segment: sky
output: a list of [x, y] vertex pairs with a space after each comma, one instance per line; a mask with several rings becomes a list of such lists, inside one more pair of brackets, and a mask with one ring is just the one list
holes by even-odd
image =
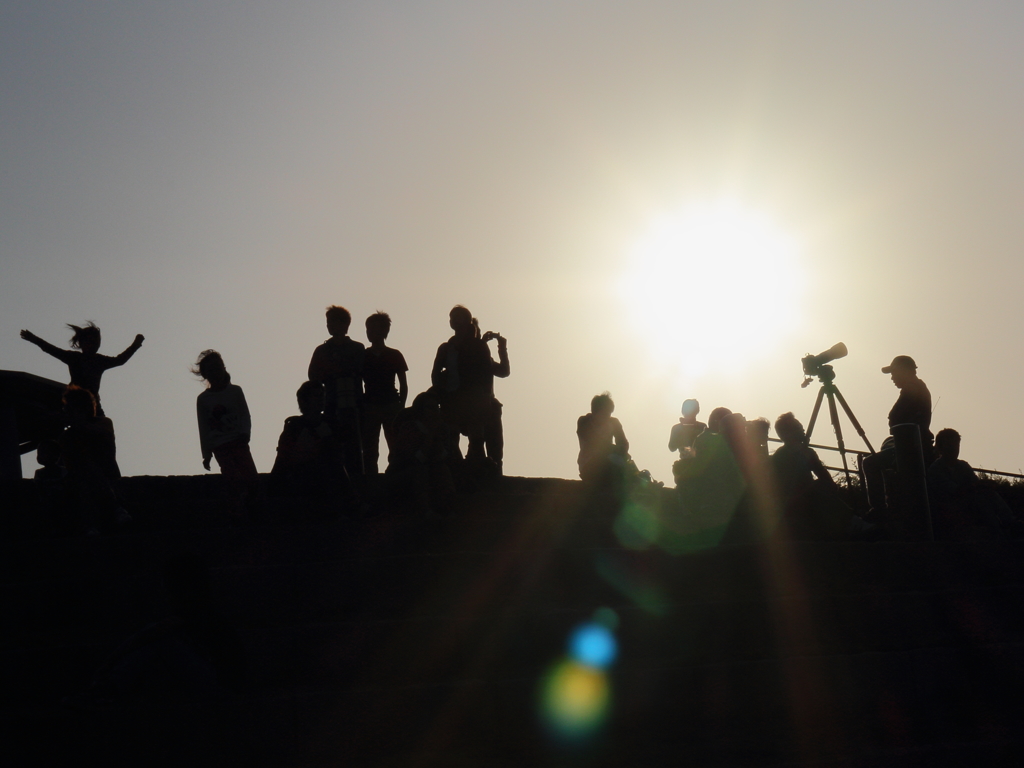
[[[0, 2], [0, 367], [67, 381], [66, 367], [17, 335], [23, 327], [62, 347], [70, 335], [64, 324], [93, 320], [103, 329], [103, 353], [117, 354], [142, 332], [146, 343], [126, 366], [105, 373], [101, 395], [117, 432], [119, 461], [124, 475], [202, 474], [194, 401], [203, 386], [188, 371], [201, 350], [218, 349], [253, 414], [252, 452], [259, 470], [269, 472], [283, 420], [291, 414], [313, 349], [326, 338], [324, 308], [337, 303], [352, 310], [354, 339], [365, 341], [362, 319], [380, 308], [394, 319], [389, 344], [405, 353], [412, 394], [426, 389], [436, 347], [449, 337], [448, 310], [459, 303], [508, 340], [512, 376], [495, 384], [504, 408], [506, 475], [576, 477], [576, 421], [597, 392], [611, 391], [636, 464], [671, 485], [668, 436], [685, 398], [771, 420], [788, 410], [807, 423], [819, 384], [802, 388], [801, 358], [845, 341], [850, 355], [835, 362], [836, 382], [876, 449], [887, 434], [887, 414], [898, 393], [880, 369], [898, 354], [912, 355], [933, 395], [933, 430], [952, 426], [963, 434], [962, 457], [979, 467], [1018, 472], [1024, 405], [1010, 384], [1020, 379], [1024, 216], [1023, 5], [1009, 2], [349, 2], [34, 2]], [[815, 427], [814, 442], [836, 443], [826, 418]], [[848, 447], [864, 447], [843, 416]]]

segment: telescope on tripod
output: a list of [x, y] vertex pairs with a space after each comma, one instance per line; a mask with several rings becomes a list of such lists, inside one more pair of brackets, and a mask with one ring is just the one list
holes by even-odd
[[827, 364], [831, 361], [845, 357], [848, 353], [846, 345], [841, 342], [817, 355], [807, 355], [801, 360], [805, 379], [800, 387], [805, 388], [817, 377], [821, 384], [806, 431], [806, 436], [809, 443], [823, 400], [827, 397], [829, 408], [830, 419], [837, 441], [838, 450], [841, 456], [844, 471], [849, 479], [850, 472], [846, 457], [846, 452], [842, 429], [836, 404], [837, 399], [857, 432], [871, 453], [875, 453], [864, 431], [844, 397], [834, 382], [835, 374], [833, 366]]

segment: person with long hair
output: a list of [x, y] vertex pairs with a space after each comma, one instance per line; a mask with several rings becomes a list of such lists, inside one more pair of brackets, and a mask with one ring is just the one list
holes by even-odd
[[100, 328], [91, 320], [85, 326], [67, 325], [74, 333], [70, 340], [71, 349], [62, 349], [45, 341], [28, 330], [24, 329], [20, 332], [20, 337], [36, 345], [45, 352], [65, 363], [69, 369], [71, 385], [90, 391], [96, 400], [99, 415], [104, 415], [99, 403], [99, 391], [102, 374], [108, 369], [124, 365], [142, 345], [145, 336], [137, 334], [132, 344], [118, 355], [112, 357], [98, 353], [101, 342]]

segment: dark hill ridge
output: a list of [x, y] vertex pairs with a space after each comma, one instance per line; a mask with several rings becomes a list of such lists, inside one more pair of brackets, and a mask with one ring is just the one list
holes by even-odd
[[[84, 757], [128, 764], [342, 765], [901, 765], [1015, 764], [1024, 725], [1024, 542], [897, 542], [721, 547], [674, 557], [657, 549], [627, 550], [612, 535], [613, 520], [572, 481], [505, 477], [495, 488], [461, 496], [443, 527], [389, 510], [363, 521], [315, 519], [301, 500], [278, 500], [266, 524], [230, 528], [219, 510], [216, 476], [125, 478], [124, 492], [137, 522], [131, 532], [94, 538], [45, 537], [34, 531], [17, 491], [6, 511], [9, 533], [0, 546], [4, 632], [4, 712], [9, 750], [28, 748], [35, 764], [56, 764]], [[84, 689], [97, 666], [128, 635], [167, 612], [160, 583], [162, 563], [183, 550], [202, 555], [212, 567], [214, 602], [236, 630], [250, 664], [246, 689], [238, 696], [67, 707], [60, 700]], [[541, 723], [539, 684], [565, 653], [570, 632], [604, 606], [615, 610], [619, 656], [609, 672], [610, 708], [604, 728], [572, 750], [552, 742]]]

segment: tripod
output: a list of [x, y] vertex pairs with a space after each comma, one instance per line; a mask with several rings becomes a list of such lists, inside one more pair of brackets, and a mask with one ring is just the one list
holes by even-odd
[[[837, 439], [838, 449], [842, 459], [843, 468], [848, 480], [850, 476], [842, 430], [836, 405], [837, 398], [847, 416], [871, 453], [876, 453], [867, 438], [865, 433], [842, 394], [834, 383], [835, 375], [833, 367], [829, 365], [821, 365], [815, 372], [821, 382], [821, 386], [806, 431], [807, 442], [809, 443], [822, 403], [823, 398], [827, 395], [831, 423]], [[812, 379], [808, 377], [802, 386], [807, 386]]]

